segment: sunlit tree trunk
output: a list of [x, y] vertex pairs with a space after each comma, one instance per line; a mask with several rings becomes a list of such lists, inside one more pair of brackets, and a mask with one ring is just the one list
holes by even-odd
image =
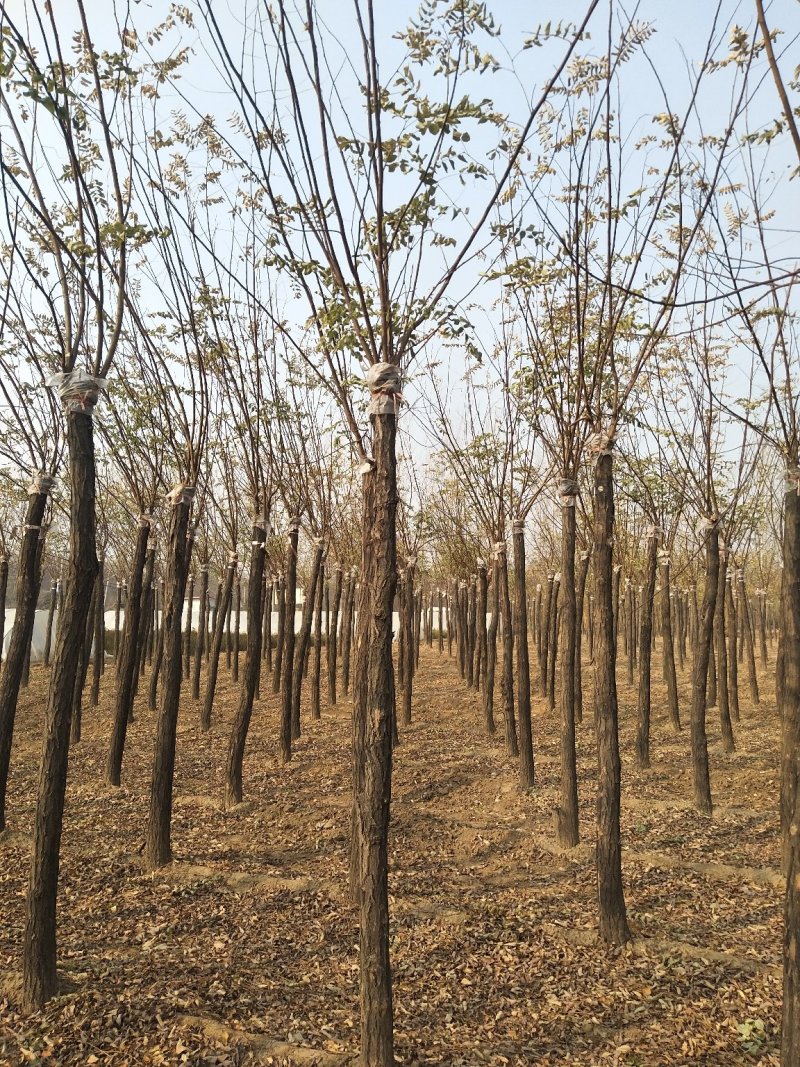
[[265, 558], [266, 521], [258, 516], [253, 522], [251, 530], [251, 553], [247, 608], [247, 646], [244, 673], [244, 683], [240, 691], [236, 717], [231, 732], [225, 770], [225, 807], [230, 808], [242, 802], [243, 796], [242, 772], [244, 753], [253, 707], [261, 662], [261, 618], [264, 562]]
[[194, 492], [194, 487], [178, 486], [171, 495], [172, 508], [167, 546], [166, 590], [169, 596], [164, 605], [163, 674], [151, 785], [150, 804], [145, 846], [145, 862], [149, 870], [164, 866], [172, 861], [171, 836], [171, 821], [176, 739], [182, 670], [182, 637], [181, 620], [189, 566], [192, 541], [189, 535], [189, 518]]
[[27, 897], [23, 955], [23, 1004], [26, 1009], [40, 1009], [57, 991], [56, 909], [61, 836], [67, 775], [70, 724], [76, 675], [85, 637], [86, 622], [98, 566], [95, 535], [95, 464], [91, 408], [84, 397], [78, 410], [70, 403], [66, 412], [66, 430], [70, 468], [70, 543], [66, 585], [50, 679], [45, 716], [43, 748], [38, 781], [36, 810], [34, 815], [31, 872]]
[[691, 748], [693, 775], [694, 805], [700, 812], [710, 815], [713, 809], [710, 785], [706, 725], [706, 704], [709, 660], [712, 653], [714, 617], [718, 585], [719, 563], [719, 533], [715, 524], [708, 531], [706, 542], [706, 581], [701, 612], [699, 617], [692, 685], [691, 732]]
[[285, 607], [284, 630], [280, 639], [283, 647], [281, 690], [281, 711], [280, 740], [281, 758], [284, 763], [289, 762], [292, 756], [292, 690], [294, 667], [296, 601], [297, 579], [297, 559], [299, 532], [299, 518], [290, 518], [290, 528], [288, 540], [285, 573]]
[[622, 944], [630, 940], [623, 889], [621, 861], [620, 814], [621, 772], [618, 731], [618, 711], [615, 669], [616, 649], [614, 614], [615, 581], [612, 560], [614, 529], [614, 497], [612, 452], [610, 442], [597, 456], [594, 474], [594, 572], [597, 620], [595, 656], [595, 712], [598, 759], [597, 825], [597, 863], [600, 939], [609, 943]]
[[351, 889], [359, 902], [360, 942], [361, 1063], [366, 1067], [389, 1067], [393, 1062], [393, 1014], [391, 972], [389, 954], [388, 841], [392, 762], [392, 720], [394, 712], [394, 674], [392, 662], [392, 617], [396, 580], [396, 420], [394, 415], [372, 415], [374, 464], [363, 480], [363, 537], [360, 593], [357, 628], [353, 719], [354, 799], [351, 871], [355, 881]]
[[512, 527], [515, 593], [514, 604], [514, 634], [516, 651], [517, 707], [519, 724], [520, 772], [520, 788], [524, 790], [533, 788], [535, 775], [531, 715], [531, 689], [528, 644], [526, 572], [524, 533], [524, 519], [515, 519]]
[[636, 745], [636, 755], [637, 763], [640, 768], [649, 768], [650, 764], [651, 677], [653, 617], [658, 547], [658, 531], [651, 531], [648, 540], [644, 582], [641, 595], [641, 622], [639, 652], [638, 723]]
[[236, 553], [232, 553], [227, 569], [224, 585], [221, 594], [218, 588], [213, 638], [211, 645], [205, 696], [201, 716], [201, 728], [204, 732], [210, 729], [214, 702], [225, 623], [231, 598], [237, 563]]
[[[16, 613], [7, 655], [4, 661], [0, 678], [0, 831], [5, 828], [6, 793], [15, 718], [25, 659], [32, 640], [40, 579], [41, 554], [38, 547], [48, 498], [54, 479], [48, 479], [40, 492], [38, 483], [31, 487], [26, 506], [16, 584]], [[5, 583], [0, 608], [5, 618]], [[9, 561], [5, 560], [4, 577], [7, 585]]]
[[784, 904], [784, 960], [782, 1034], [782, 1064], [793, 1067], [800, 1062], [800, 790], [797, 785], [800, 780], [800, 469], [796, 465], [790, 472], [784, 499], [784, 520], [781, 619], [783, 662], [782, 671], [783, 741], [782, 756], [781, 819], [784, 865], [787, 877]]
[[562, 522], [561, 539], [561, 568], [563, 595], [561, 618], [562, 634], [560, 643], [561, 659], [561, 764], [559, 802], [556, 811], [557, 838], [561, 847], [570, 848], [579, 843], [579, 823], [576, 754], [576, 688], [578, 683], [577, 666], [577, 632], [579, 628], [575, 574], [576, 510], [577, 484], [571, 479], [563, 478], [560, 493]]
[[118, 670], [115, 703], [115, 714], [106, 769], [106, 781], [113, 786], [119, 786], [126, 734], [132, 708], [134, 675], [139, 647], [140, 621], [142, 585], [150, 531], [149, 519], [143, 516], [138, 528], [130, 579], [130, 596], [126, 613], [120, 653], [118, 659]]

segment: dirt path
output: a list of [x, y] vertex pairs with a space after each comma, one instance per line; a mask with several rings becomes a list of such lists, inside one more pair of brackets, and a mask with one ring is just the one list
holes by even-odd
[[[391, 875], [397, 1049], [399, 1062], [422, 1064], [775, 1064], [780, 987], [781, 885], [776, 808], [778, 731], [774, 710], [744, 708], [736, 755], [722, 754], [712, 708], [709, 717], [716, 813], [710, 821], [690, 810], [688, 736], [673, 737], [656, 691], [652, 771], [640, 773], [632, 765], [633, 698], [620, 673], [622, 709], [624, 871], [634, 945], [623, 953], [596, 944], [593, 854], [594, 741], [590, 716], [579, 729], [582, 845], [567, 855], [554, 848], [553, 814], [559, 774], [558, 722], [534, 701], [537, 789], [522, 796], [501, 737], [485, 737], [478, 696], [465, 691], [452, 661], [424, 648], [412, 723], [395, 754]], [[85, 715], [84, 739], [72, 754], [62, 864], [59, 940], [65, 993], [39, 1015], [22, 1019], [14, 1007], [44, 682], [37, 670], [23, 698], [9, 790], [10, 832], [0, 839], [0, 1004], [0, 1063], [143, 1064], [345, 1063], [357, 1050], [357, 921], [345, 895], [350, 796], [348, 703], [344, 702], [305, 727], [290, 767], [277, 764], [277, 706], [270, 692], [257, 707], [245, 762], [245, 804], [230, 814], [220, 810], [220, 780], [236, 691], [224, 677], [212, 732], [200, 734], [197, 709], [187, 700], [181, 710], [173, 831], [176, 864], [154, 877], [142, 872], [140, 858], [152, 755], [153, 716], [138, 707], [119, 791], [101, 786], [113, 691], [112, 671], [105, 675], [101, 708]]]

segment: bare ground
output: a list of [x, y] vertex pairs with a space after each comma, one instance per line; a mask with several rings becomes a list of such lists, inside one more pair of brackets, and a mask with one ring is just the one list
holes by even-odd
[[[397, 1057], [404, 1064], [650, 1065], [778, 1063], [782, 892], [777, 811], [779, 732], [770, 682], [764, 676], [761, 708], [752, 707], [744, 683], [736, 754], [722, 753], [716, 709], [708, 711], [715, 817], [705, 818], [691, 810], [688, 728], [675, 737], [666, 718], [663, 687], [654, 689], [653, 768], [641, 773], [633, 765], [635, 698], [620, 661], [624, 876], [634, 944], [622, 952], [597, 943], [593, 855], [595, 748], [590, 714], [579, 728], [581, 846], [567, 854], [555, 847], [553, 821], [559, 776], [558, 719], [534, 698], [537, 789], [522, 795], [501, 735], [485, 736], [478, 695], [466, 691], [453, 661], [425, 647], [417, 680], [413, 723], [396, 749], [391, 850], [392, 936]], [[59, 897], [59, 941], [62, 993], [43, 1012], [24, 1017], [18, 1009], [19, 969], [32, 821], [46, 682], [38, 667], [21, 699], [9, 790], [10, 829], [0, 837], [0, 1064], [302, 1064], [326, 1067], [351, 1062], [358, 1049], [357, 917], [346, 897], [350, 788], [350, 705], [344, 699], [317, 723], [306, 720], [293, 762], [284, 769], [277, 759], [277, 700], [267, 679], [250, 731], [244, 774], [246, 802], [231, 813], [221, 808], [221, 774], [237, 692], [223, 668], [213, 730], [199, 732], [199, 708], [184, 698], [179, 725], [173, 828], [174, 865], [152, 876], [141, 862], [151, 769], [154, 717], [139, 703], [130, 729], [121, 790], [102, 785], [113, 695], [113, 665], [108, 665], [99, 708], [85, 712], [83, 738], [71, 754]], [[688, 672], [682, 679], [683, 707], [688, 709]]]

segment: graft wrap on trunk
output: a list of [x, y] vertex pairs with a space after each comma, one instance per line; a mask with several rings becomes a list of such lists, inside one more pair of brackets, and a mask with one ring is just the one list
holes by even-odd
[[[174, 508], [181, 504], [191, 504], [194, 498], [196, 491], [196, 487], [187, 485], [180, 483], [173, 488], [170, 492], [166, 494], [166, 498]], [[193, 538], [194, 532], [193, 529], [189, 536]]]
[[562, 507], [576, 507], [576, 498], [579, 492], [579, 487], [576, 480], [569, 478], [562, 478], [559, 480], [558, 493]]
[[379, 362], [371, 365], [367, 371], [365, 378], [371, 397], [369, 408], [369, 415], [397, 415], [399, 411], [399, 406], [402, 402], [400, 375], [399, 367], [393, 364]]
[[100, 393], [106, 389], [106, 379], [92, 375], [87, 371], [80, 369], [76, 369], [66, 372], [59, 372], [52, 375], [45, 382], [45, 387], [56, 389], [65, 412], [76, 411], [91, 414], [99, 398]]
[[53, 490], [56, 484], [56, 479], [42, 472], [33, 477], [28, 487], [28, 495], [50, 494]]

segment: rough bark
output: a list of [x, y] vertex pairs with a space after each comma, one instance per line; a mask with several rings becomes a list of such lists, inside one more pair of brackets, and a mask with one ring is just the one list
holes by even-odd
[[800, 1062], [800, 790], [797, 785], [800, 780], [800, 471], [795, 469], [793, 478], [789, 480], [784, 498], [783, 566], [781, 597], [783, 739], [781, 799], [781, 816], [784, 862], [787, 878], [784, 902], [784, 955], [782, 1041], [782, 1064], [793, 1065]]
[[241, 576], [237, 575], [235, 586], [234, 609], [233, 616], [234, 620], [233, 625], [232, 672], [232, 679], [235, 684], [239, 683], [240, 672], [241, 626], [242, 586], [241, 580]]
[[[191, 672], [192, 658], [192, 647], [191, 643], [192, 635], [193, 610], [195, 579], [194, 573], [190, 573], [187, 583], [186, 608], [186, 624], [184, 636], [183, 663], [183, 674], [184, 680], [189, 681]], [[199, 626], [198, 628], [198, 641], [199, 639]]]
[[208, 610], [208, 593], [209, 573], [207, 565], [203, 565], [200, 570], [198, 631], [192, 667], [192, 679], [191, 696], [193, 700], [198, 701], [200, 697], [200, 683], [201, 669], [206, 647]]
[[612, 553], [614, 530], [614, 498], [612, 453], [609, 447], [598, 454], [594, 472], [594, 527], [593, 564], [597, 618], [595, 658], [595, 713], [598, 760], [597, 827], [597, 867], [599, 914], [599, 935], [602, 941], [621, 945], [630, 939], [622, 880], [620, 826], [621, 768], [619, 750], [616, 675], [616, 633], [614, 615], [615, 586]]
[[330, 613], [330, 627], [326, 650], [328, 681], [328, 700], [331, 705], [335, 705], [337, 701], [337, 663], [338, 641], [338, 622], [342, 593], [342, 567], [337, 564], [334, 571], [334, 579], [333, 600]]
[[172, 861], [171, 836], [171, 822], [176, 736], [182, 671], [182, 640], [181, 619], [189, 567], [192, 541], [189, 535], [189, 520], [193, 490], [179, 488], [180, 492], [173, 501], [167, 546], [166, 599], [164, 607], [162, 687], [157, 726], [145, 847], [145, 863], [150, 870], [164, 866]]
[[550, 632], [548, 640], [548, 668], [547, 691], [547, 702], [548, 710], [555, 711], [556, 667], [558, 648], [558, 625], [560, 606], [559, 602], [561, 578], [560, 573], [555, 573], [552, 588], [552, 600], [550, 608]]
[[729, 677], [727, 657], [728, 651], [727, 642], [726, 621], [727, 552], [720, 549], [720, 560], [718, 576], [718, 589], [714, 623], [716, 640], [718, 704], [720, 716], [722, 740], [724, 750], [729, 753], [734, 752], [736, 748], [731, 719], [728, 681]]
[[740, 570], [738, 578], [740, 611], [742, 618], [744, 645], [744, 654], [747, 667], [751, 698], [756, 707], [760, 705], [760, 696], [756, 669], [752, 617], [743, 570]]
[[282, 763], [290, 762], [292, 755], [292, 694], [294, 667], [296, 590], [297, 586], [297, 554], [299, 534], [299, 520], [295, 518], [290, 521], [285, 570], [285, 601], [284, 630], [280, 639], [283, 647], [281, 689], [280, 747]]
[[[16, 615], [11, 633], [9, 646], [0, 677], [0, 831], [5, 828], [6, 793], [15, 718], [26, 653], [31, 644], [40, 579], [41, 555], [39, 551], [39, 540], [48, 498], [48, 492], [33, 492], [28, 496], [16, 583]], [[4, 586], [1, 610], [5, 618], [5, 590]], [[5, 560], [5, 582], [8, 576], [8, 561]]]
[[503, 629], [502, 668], [500, 688], [504, 719], [506, 748], [513, 757], [518, 757], [519, 751], [515, 718], [514, 699], [513, 648], [514, 639], [508, 577], [508, 564], [505, 544], [499, 541], [495, 547], [498, 552], [500, 581], [499, 585], [500, 607]]
[[[575, 695], [575, 723], [580, 724], [583, 720], [582, 647], [583, 621], [584, 616], [585, 594], [591, 557], [590, 551], [586, 551], [581, 554], [581, 565], [579, 571], [576, 598], [575, 655], [574, 659]], [[591, 618], [591, 605], [589, 614]]]
[[266, 615], [265, 644], [266, 650], [266, 660], [268, 673], [273, 673], [273, 651], [272, 628], [273, 598], [277, 598], [277, 586], [275, 580], [270, 580], [268, 584], [267, 596], [268, 604]]
[[487, 668], [487, 625], [486, 621], [488, 585], [486, 564], [482, 558], [477, 561], [478, 568], [477, 585], [477, 596], [476, 637], [478, 649], [478, 654], [476, 658], [476, 676], [474, 680], [475, 688], [479, 691], [484, 683], [484, 679]]
[[204, 732], [210, 729], [223, 637], [229, 605], [231, 601], [233, 585], [237, 566], [237, 556], [232, 553], [228, 565], [224, 584], [221, 595], [218, 588], [218, 596], [215, 611], [215, 623], [213, 636], [211, 644], [205, 695], [201, 716], [201, 728]]
[[95, 531], [95, 466], [91, 409], [66, 411], [66, 430], [70, 468], [70, 538], [66, 585], [48, 691], [43, 746], [34, 819], [31, 871], [27, 897], [23, 955], [23, 1006], [31, 1011], [40, 1008], [57, 992], [56, 908], [61, 836], [67, 775], [70, 723], [75, 678], [85, 636], [86, 620], [97, 570]]
[[638, 767], [643, 768], [650, 768], [651, 675], [652, 646], [655, 587], [658, 553], [658, 532], [651, 532], [648, 538], [644, 582], [641, 593], [639, 648], [639, 667], [637, 717], [636, 759]]
[[731, 717], [734, 722], [740, 722], [739, 688], [738, 683], [738, 664], [737, 643], [738, 621], [737, 612], [733, 590], [733, 584], [730, 569], [727, 576], [725, 593], [727, 614], [729, 620], [727, 628], [728, 636], [728, 683]]
[[[58, 583], [54, 581], [51, 587], [51, 594], [48, 612], [43, 660], [45, 668], [49, 668], [52, 648], [53, 628], [54, 619], [58, 598]], [[0, 611], [4, 611], [5, 599], [5, 589], [2, 583], [2, 562], [0, 565]], [[0, 648], [3, 640], [2, 629], [0, 626]], [[6, 569], [5, 574], [7, 581], [7, 572], [8, 564], [6, 559], [5, 564]]]
[[106, 768], [106, 781], [113, 786], [120, 786], [122, 763], [127, 730], [133, 703], [134, 670], [137, 663], [143, 578], [150, 531], [149, 521], [142, 521], [138, 528], [130, 579], [130, 597], [125, 615], [124, 627], [119, 655], [114, 719]]
[[101, 555], [99, 559], [99, 568], [97, 580], [97, 596], [95, 607], [93, 630], [93, 643], [94, 653], [91, 690], [90, 697], [90, 707], [95, 708], [99, 705], [99, 697], [100, 683], [105, 657], [104, 624], [105, 592], [104, 559]]
[[388, 1067], [393, 1063], [392, 992], [389, 952], [388, 845], [392, 760], [392, 721], [394, 709], [394, 676], [392, 662], [392, 616], [396, 579], [396, 519], [397, 497], [395, 444], [396, 426], [395, 415], [373, 415], [373, 467], [363, 478], [363, 533], [360, 595], [357, 630], [353, 720], [354, 780], [353, 835], [351, 861], [352, 889], [359, 902], [360, 954], [361, 1059], [363, 1067]]
[[540, 618], [539, 671], [541, 695], [546, 698], [548, 691], [548, 680], [549, 676], [548, 665], [548, 649], [550, 634], [550, 617], [552, 605], [552, 597], [554, 578], [554, 574], [548, 574], [547, 579], [547, 587], [543, 594], [542, 609], [539, 614]]
[[717, 596], [719, 565], [719, 536], [717, 527], [713, 526], [708, 532], [706, 542], [706, 582], [701, 610], [699, 615], [692, 685], [691, 728], [691, 746], [694, 805], [702, 813], [711, 815], [713, 810], [710, 785], [706, 725], [706, 707], [709, 658], [712, 652], [714, 617]]
[[324, 553], [323, 542], [317, 541], [307, 588], [300, 631], [298, 637], [294, 663], [291, 712], [292, 722], [292, 740], [300, 738], [300, 718], [301, 698], [304, 670], [308, 657], [317, 596], [317, 589], [321, 579], [321, 570]]
[[514, 563], [514, 580], [515, 588], [513, 629], [516, 653], [517, 709], [519, 724], [519, 744], [520, 754], [519, 777], [520, 789], [527, 790], [534, 786], [535, 774], [531, 714], [531, 687], [528, 642], [526, 573], [524, 534], [524, 520], [518, 519], [513, 522], [512, 532]]
[[412, 720], [412, 706], [414, 662], [413, 622], [414, 600], [414, 566], [415, 560], [409, 559], [403, 578], [401, 591], [402, 605], [402, 614], [400, 623], [403, 639], [401, 676], [402, 680], [402, 721], [404, 725], [410, 725]]
[[243, 758], [250, 723], [261, 664], [261, 620], [263, 577], [265, 557], [266, 523], [262, 520], [255, 520], [251, 529], [251, 553], [247, 605], [247, 645], [244, 670], [244, 682], [240, 691], [236, 717], [230, 735], [225, 770], [224, 806], [228, 809], [243, 801]]
[[[561, 568], [563, 595], [561, 617], [561, 740], [560, 749], [561, 759], [559, 801], [556, 811], [556, 824], [557, 838], [561, 847], [572, 848], [579, 843], [579, 822], [576, 753], [576, 701], [578, 680], [576, 668], [578, 664], [577, 643], [578, 626], [577, 599], [575, 575], [576, 521], [576, 493], [564, 492], [561, 496], [562, 529], [561, 534]], [[586, 569], [582, 568], [585, 585]]]
[[121, 633], [120, 620], [122, 611], [125, 588], [125, 583], [117, 582], [117, 586], [115, 602], [114, 629], [114, 654], [115, 664], [118, 664], [119, 656], [121, 649]]
[[324, 578], [323, 563], [318, 574], [316, 586], [314, 627], [314, 652], [311, 685], [311, 718], [318, 721], [321, 716], [321, 683], [322, 641], [322, 621], [325, 583]]
[[661, 587], [660, 607], [661, 615], [663, 673], [667, 689], [668, 711], [674, 731], [679, 732], [681, 728], [675, 659], [674, 640], [672, 621], [671, 575], [670, 558], [666, 552], [662, 552], [659, 559], [659, 571]]
[[496, 729], [494, 718], [494, 697], [497, 651], [497, 638], [499, 623], [500, 606], [499, 589], [500, 584], [499, 561], [496, 552], [493, 559], [493, 569], [491, 590], [492, 612], [487, 637], [487, 646], [486, 671], [484, 687], [484, 722], [487, 733], [493, 735]]

